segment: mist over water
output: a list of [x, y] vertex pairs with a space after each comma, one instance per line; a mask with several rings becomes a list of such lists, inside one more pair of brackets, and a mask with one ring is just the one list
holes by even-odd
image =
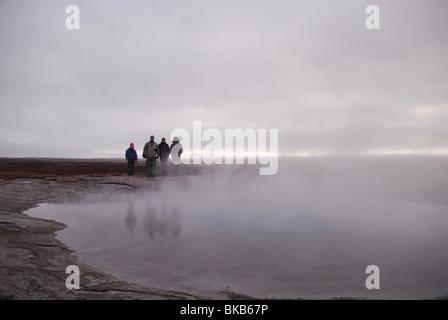
[[[169, 289], [216, 292], [228, 290], [261, 298], [327, 298], [338, 297], [408, 299], [433, 298], [448, 295], [448, 196], [448, 159], [444, 158], [324, 158], [280, 159], [278, 173], [273, 176], [259, 176], [258, 170], [217, 167], [213, 173], [193, 176], [159, 178], [160, 189], [84, 199], [81, 203], [43, 204], [26, 212], [30, 215], [57, 220], [67, 224], [68, 228], [58, 232], [58, 238], [77, 251], [80, 260], [116, 275], [122, 279], [149, 286]], [[381, 290], [366, 290], [367, 265], [376, 265], [380, 268]]]

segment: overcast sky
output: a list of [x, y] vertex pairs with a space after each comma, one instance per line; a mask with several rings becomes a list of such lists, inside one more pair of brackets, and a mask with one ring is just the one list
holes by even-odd
[[[179, 127], [192, 131], [193, 121], [201, 121], [203, 128], [230, 129], [279, 129], [279, 154], [299, 155], [389, 153], [448, 154], [448, 0], [403, 1], [197, 0], [120, 1], [106, 0], [84, 1], [0, 0], [0, 156], [89, 157], [122, 157], [130, 142], [134, 142], [139, 153], [152, 133], [158, 142]], [[365, 8], [372, 3], [380, 8], [380, 30], [367, 30]], [[76, 4], [80, 10], [80, 30], [66, 29], [66, 6]]]

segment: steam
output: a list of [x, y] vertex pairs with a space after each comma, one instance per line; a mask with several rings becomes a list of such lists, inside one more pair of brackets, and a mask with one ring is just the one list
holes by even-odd
[[[55, 217], [70, 226], [60, 234], [61, 239], [74, 247], [87, 262], [92, 261], [106, 270], [117, 273], [122, 278], [150, 285], [189, 290], [200, 289], [218, 292], [228, 285], [235, 291], [260, 297], [326, 297], [345, 296], [387, 298], [414, 298], [443, 296], [448, 286], [448, 257], [445, 246], [448, 240], [448, 206], [445, 195], [448, 185], [448, 172], [444, 158], [332, 158], [280, 159], [278, 174], [271, 176], [260, 176], [257, 169], [249, 166], [205, 167], [201, 174], [157, 179], [157, 189], [116, 195], [111, 200], [58, 206], [48, 205], [37, 208], [35, 212]], [[379, 266], [384, 287], [376, 292], [367, 292], [364, 286], [366, 266], [373, 264]]]

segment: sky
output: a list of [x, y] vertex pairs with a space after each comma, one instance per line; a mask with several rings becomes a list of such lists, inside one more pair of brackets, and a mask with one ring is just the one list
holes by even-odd
[[[102, 0], [88, 1], [0, 0], [0, 157], [27, 157], [120, 158], [131, 141], [140, 153], [152, 134], [157, 142], [181, 128], [193, 133], [193, 121], [200, 121], [203, 129], [211, 128], [223, 132], [227, 129], [278, 129], [278, 154], [296, 156], [364, 154], [448, 154], [448, 44], [446, 40], [448, 1], [402, 1], [225, 0], [164, 0], [130, 1]], [[366, 29], [367, 5], [375, 4], [380, 10], [380, 29]], [[73, 4], [79, 7], [80, 30], [68, 30], [66, 7]]]

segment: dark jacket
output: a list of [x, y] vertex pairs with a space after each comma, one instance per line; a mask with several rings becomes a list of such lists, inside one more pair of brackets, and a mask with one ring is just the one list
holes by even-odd
[[170, 148], [166, 142], [161, 142], [158, 146], [159, 152], [159, 156], [161, 160], [167, 160], [169, 157], [170, 152]]
[[137, 155], [137, 153], [135, 149], [130, 147], [126, 150], [125, 155], [126, 160], [138, 160]]

